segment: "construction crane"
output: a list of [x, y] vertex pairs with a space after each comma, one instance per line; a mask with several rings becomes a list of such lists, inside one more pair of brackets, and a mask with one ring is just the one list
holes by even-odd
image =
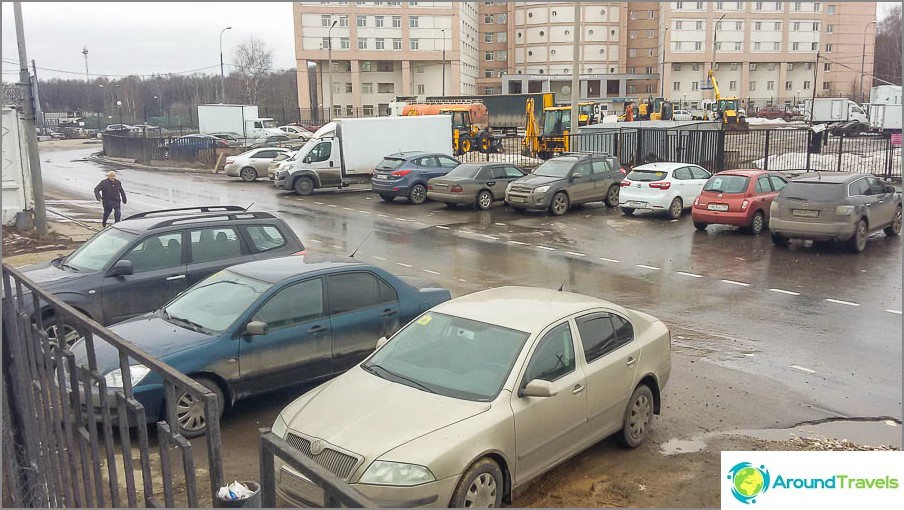
[[715, 101], [714, 105], [717, 117], [727, 129], [747, 129], [748, 125], [745, 117], [739, 108], [739, 99], [736, 97], [722, 97], [714, 71], [712, 69], [708, 72], [707, 79], [715, 95]]
[[566, 106], [548, 107], [544, 108], [542, 131], [534, 114], [534, 101], [532, 97], [526, 100], [526, 126], [525, 135], [522, 141], [522, 153], [526, 156], [538, 157], [542, 159], [548, 159], [557, 153], [568, 152], [570, 144], [571, 114], [571, 108]]

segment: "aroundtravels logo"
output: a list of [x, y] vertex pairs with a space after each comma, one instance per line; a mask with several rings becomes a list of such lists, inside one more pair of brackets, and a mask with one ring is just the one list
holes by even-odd
[[756, 467], [748, 462], [740, 462], [730, 469], [727, 478], [732, 481], [731, 486], [732, 495], [739, 501], [745, 504], [757, 503], [755, 498], [769, 489], [770, 485], [770, 476], [769, 472], [763, 465]]

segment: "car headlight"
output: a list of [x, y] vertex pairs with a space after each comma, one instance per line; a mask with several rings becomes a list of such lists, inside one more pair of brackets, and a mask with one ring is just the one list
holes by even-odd
[[506, 192], [509, 192], [513, 186], [514, 185], [514, 181], [510, 182], [509, 182], [506, 188]]
[[835, 212], [836, 215], [849, 215], [853, 213], [855, 209], [855, 207], [851, 205], [840, 205], [836, 207]]
[[[151, 370], [143, 365], [137, 364], [129, 367], [131, 385], [134, 387], [149, 374]], [[120, 369], [115, 369], [104, 376], [105, 382], [108, 388], [123, 388], [123, 379]]]
[[375, 460], [368, 468], [360, 480], [360, 483], [380, 485], [407, 486], [413, 486], [435, 481], [435, 478], [428, 468], [419, 465], [386, 461]]
[[535, 188], [534, 192], [537, 193], [544, 193], [548, 191], [550, 187], [550, 186], [546, 185], [548, 186], [542, 186]]

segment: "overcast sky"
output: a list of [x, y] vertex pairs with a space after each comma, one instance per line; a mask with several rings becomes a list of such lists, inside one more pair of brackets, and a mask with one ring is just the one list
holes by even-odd
[[[274, 67], [278, 69], [294, 68], [292, 2], [177, 2], [165, 3], [137, 2], [93, 3], [89, 2], [37, 3], [23, 2], [23, 17], [28, 59], [36, 61], [40, 78], [63, 77], [84, 78], [85, 65], [82, 49], [87, 46], [89, 71], [93, 75], [103, 74], [118, 77], [133, 74], [160, 74], [206, 68], [203, 72], [215, 74], [219, 72], [219, 33], [225, 26], [233, 26], [224, 36], [224, 60], [229, 64], [235, 46], [253, 36], [261, 37], [273, 52]], [[12, 2], [2, 2], [2, 48], [4, 80], [12, 80], [18, 75], [16, 36]], [[896, 4], [892, 2], [880, 2], [877, 11], [879, 20]], [[65, 71], [70, 73], [53, 72], [49, 69]]]

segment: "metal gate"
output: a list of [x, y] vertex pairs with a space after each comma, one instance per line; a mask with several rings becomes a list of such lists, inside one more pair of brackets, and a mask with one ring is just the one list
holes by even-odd
[[[14, 443], [4, 442], [4, 479], [14, 485], [5, 496], [10, 504], [19, 507], [211, 507], [216, 490], [224, 485], [217, 398], [211, 391], [153, 357], [35, 285], [15, 269], [3, 263], [2, 273], [3, 291], [3, 435]], [[177, 396], [203, 404], [207, 427], [207, 436], [190, 441], [180, 434], [176, 414]], [[132, 369], [140, 364], [159, 379], [166, 395], [163, 408], [147, 408], [137, 399], [132, 383]], [[101, 341], [113, 346], [118, 354], [119, 381], [99, 371], [93, 347]], [[68, 324], [74, 327], [87, 347], [85, 356], [76, 357], [65, 342], [56, 342], [56, 331], [65, 331]]]

